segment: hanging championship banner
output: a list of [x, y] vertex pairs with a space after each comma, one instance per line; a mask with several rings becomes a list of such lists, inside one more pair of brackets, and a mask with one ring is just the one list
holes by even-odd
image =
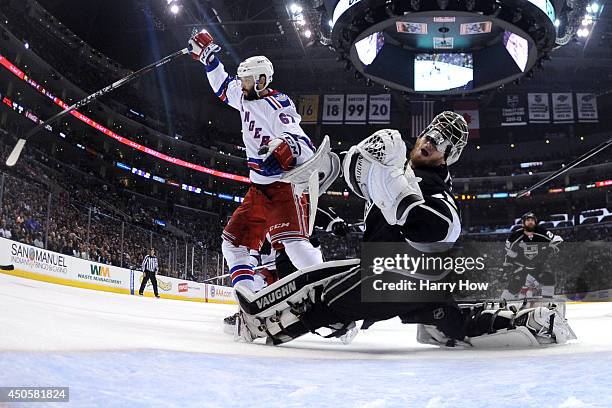
[[300, 123], [309, 124], [316, 124], [318, 120], [319, 95], [303, 95], [298, 98], [298, 112], [302, 118]]
[[454, 103], [454, 111], [459, 114], [463, 116], [466, 121], [468, 125], [469, 133], [469, 138], [479, 138], [479, 118], [478, 101], [458, 101]]
[[371, 124], [390, 124], [390, 116], [391, 94], [380, 94], [378, 95], [370, 95], [369, 97], [368, 122]]
[[350, 94], [346, 96], [345, 117], [345, 123], [355, 123], [364, 124], [366, 123], [367, 95], [365, 94]]
[[550, 109], [549, 98], [548, 93], [529, 93], [528, 96], [529, 118], [529, 123], [550, 123]]
[[502, 107], [501, 112], [501, 126], [517, 126], [526, 125], [526, 111], [525, 94], [508, 94], [505, 99], [505, 103]]
[[342, 124], [344, 117], [344, 95], [324, 95], [324, 101], [322, 119], [322, 123], [335, 124]]
[[574, 123], [574, 109], [573, 102], [572, 93], [552, 93], [553, 107], [553, 123]]
[[576, 96], [577, 101], [578, 121], [587, 123], [591, 122], [592, 123], [598, 122], [598, 116], [597, 99], [595, 95], [591, 93], [577, 93]]

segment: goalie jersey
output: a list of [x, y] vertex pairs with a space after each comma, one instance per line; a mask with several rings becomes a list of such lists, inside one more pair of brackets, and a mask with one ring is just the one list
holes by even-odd
[[407, 242], [418, 251], [427, 252], [437, 252], [450, 248], [460, 235], [461, 229], [460, 212], [452, 192], [451, 176], [446, 165], [435, 168], [420, 168], [414, 169], [415, 176], [422, 178], [419, 184], [425, 202], [412, 208], [409, 213], [404, 225], [388, 225], [381, 211], [374, 205], [370, 203], [366, 204], [364, 242]]
[[254, 100], [245, 100], [242, 93], [242, 88], [240, 80], [228, 74], [219, 59], [215, 56], [206, 67], [208, 81], [216, 96], [224, 103], [238, 110], [241, 116], [242, 130], [242, 137], [246, 150], [251, 182], [258, 184], [269, 184], [281, 179], [281, 173], [269, 175], [263, 175], [260, 168], [264, 157], [257, 152], [272, 139], [280, 137], [291, 138], [295, 143], [289, 144], [296, 146], [296, 165], [300, 165], [314, 155], [315, 147], [300, 126], [301, 117], [297, 112], [294, 104], [288, 96], [280, 92], [272, 90], [264, 97]]

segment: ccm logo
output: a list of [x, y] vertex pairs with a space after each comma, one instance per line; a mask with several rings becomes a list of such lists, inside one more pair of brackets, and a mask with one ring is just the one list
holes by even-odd
[[276, 224], [271, 227], [270, 230], [272, 230], [285, 227], [289, 227], [290, 223], [278, 223], [280, 224]]

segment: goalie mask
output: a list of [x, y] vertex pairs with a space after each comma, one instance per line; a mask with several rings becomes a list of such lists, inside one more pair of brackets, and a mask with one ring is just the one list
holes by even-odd
[[464, 148], [467, 144], [468, 136], [468, 126], [464, 118], [460, 115], [454, 112], [448, 111], [444, 111], [436, 116], [423, 132], [419, 136], [419, 138], [426, 137], [436, 149], [443, 154], [447, 165], [451, 165], [458, 160]]

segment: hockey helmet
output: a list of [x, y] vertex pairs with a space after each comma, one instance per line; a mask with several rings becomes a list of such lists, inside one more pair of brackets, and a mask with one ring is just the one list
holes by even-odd
[[272, 80], [274, 72], [273, 66], [270, 60], [264, 56], [254, 56], [248, 58], [240, 63], [237, 70], [237, 77], [239, 78], [252, 77], [256, 85], [263, 74], [265, 77], [265, 82], [260, 90], [255, 85], [255, 92], [258, 94], [262, 90], [268, 87]]
[[538, 220], [536, 216], [533, 212], [528, 212], [524, 214], [523, 214], [521, 218], [521, 222], [523, 223], [528, 219], [532, 218], [537, 225], [538, 221]]

